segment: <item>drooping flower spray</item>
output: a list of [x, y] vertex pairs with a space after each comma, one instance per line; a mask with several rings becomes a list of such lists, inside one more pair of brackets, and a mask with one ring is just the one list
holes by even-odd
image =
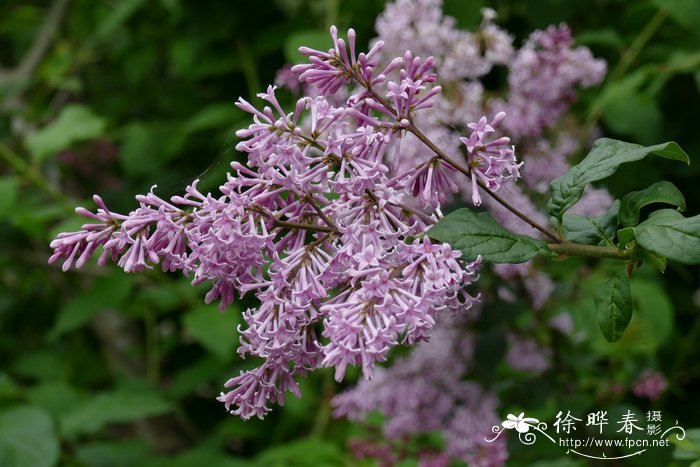
[[[368, 53], [356, 53], [354, 30], [349, 30], [347, 44], [332, 27], [333, 48], [326, 52], [303, 48], [311, 63], [292, 68], [302, 82], [314, 84], [321, 95], [299, 99], [291, 113], [283, 109], [272, 86], [258, 96], [266, 103], [261, 109], [242, 99], [236, 104], [251, 115], [254, 123], [236, 133], [242, 141], [235, 147], [249, 156], [247, 165], [235, 163], [219, 195], [200, 193], [196, 181], [181, 195], [166, 201], [151, 193], [137, 196], [140, 207], [127, 215], [112, 213], [97, 196], [98, 213], [94, 214], [80, 207], [77, 212], [93, 221], [80, 231], [61, 235], [50, 244], [55, 251], [52, 262], [65, 257], [64, 269], [81, 266], [101, 247], [100, 265], [111, 259], [128, 272], [138, 272], [160, 263], [163, 270], [186, 272], [195, 283], [212, 283], [206, 302], [218, 300], [223, 310], [237, 297], [252, 291], [260, 301], [260, 307], [245, 311], [239, 354], [262, 358], [262, 365], [230, 379], [219, 399], [233, 413], [242, 417], [265, 416], [272, 403], [283, 403], [287, 390], [299, 396], [297, 378], [319, 367], [334, 367], [336, 379], [342, 380], [348, 365], [360, 366], [366, 378], [371, 378], [374, 365], [385, 360], [392, 346], [426, 340], [439, 315], [451, 310], [467, 311], [477, 299], [464, 288], [478, 278], [479, 261], [466, 262], [448, 245], [433, 242], [424, 234], [438, 218], [447, 193], [458, 190], [451, 174], [461, 172], [493, 192], [518, 177], [518, 164], [505, 136], [487, 143], [486, 138], [505, 117], [501, 112], [487, 126], [485, 118], [466, 129], [466, 165], [461, 165], [426, 140], [425, 157], [409, 170], [391, 160], [402, 157], [399, 141], [408, 133], [422, 135], [413, 122], [414, 116], [429, 107], [440, 92], [432, 56], [424, 59], [407, 52], [380, 67], [376, 56], [383, 46], [378, 41]], [[351, 92], [344, 105], [334, 105], [328, 98], [344, 87]]]

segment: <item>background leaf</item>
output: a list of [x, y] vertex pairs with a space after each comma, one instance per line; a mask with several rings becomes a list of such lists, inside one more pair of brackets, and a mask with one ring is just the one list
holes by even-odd
[[[284, 52], [286, 60], [290, 64], [299, 64], [308, 62], [308, 57], [301, 54], [298, 50], [301, 45], [310, 48], [326, 52], [333, 46], [332, 39], [328, 31], [310, 30], [304, 30], [293, 33], [288, 36], [284, 44]], [[344, 37], [344, 31], [339, 34]]]
[[96, 138], [103, 135], [107, 124], [106, 120], [95, 113], [88, 107], [81, 105], [66, 105], [52, 123], [28, 135], [25, 141], [26, 146], [38, 160], [42, 160], [64, 149], [68, 148], [75, 143]]
[[286, 466], [306, 467], [325, 466], [329, 467], [343, 463], [343, 456], [341, 451], [333, 444], [321, 439], [308, 438], [284, 444], [282, 444], [268, 450], [256, 458], [256, 464], [261, 467]]
[[49, 415], [43, 410], [34, 406], [13, 406], [6, 408], [0, 412], [0, 464], [4, 467], [50, 467], [57, 464], [59, 457], [59, 443], [54, 431], [53, 421]]
[[20, 178], [16, 176], [5, 176], [0, 178], [0, 215], [4, 216], [10, 214], [16, 206], [16, 201], [20, 184]]
[[172, 405], [152, 390], [129, 390], [124, 389], [100, 394], [90, 399], [66, 413], [60, 418], [62, 431], [65, 436], [71, 438], [81, 434], [94, 433], [106, 425], [112, 423], [127, 422], [165, 413], [172, 409]]
[[189, 311], [183, 318], [183, 325], [186, 331], [206, 349], [224, 361], [230, 360], [233, 356], [238, 345], [238, 337], [236, 331], [237, 325], [241, 323], [240, 310], [235, 306], [231, 307], [225, 312], [220, 312], [216, 305], [210, 306], [204, 305]]
[[66, 333], [79, 328], [88, 323], [93, 316], [109, 307], [117, 307], [124, 302], [129, 295], [138, 276], [128, 274], [116, 273], [107, 277], [98, 279], [87, 291], [66, 303], [59, 311], [57, 319], [47, 336], [50, 340], [54, 340]]

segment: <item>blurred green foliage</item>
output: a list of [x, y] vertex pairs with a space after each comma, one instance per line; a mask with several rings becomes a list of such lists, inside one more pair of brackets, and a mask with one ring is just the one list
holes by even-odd
[[[242, 157], [232, 150], [236, 130], [248, 120], [233, 104], [239, 95], [251, 100], [287, 61], [298, 60], [297, 45], [322, 46], [329, 23], [354, 27], [365, 44], [373, 35], [373, 23], [384, 2], [369, 0], [279, 0], [268, 2], [153, 0], [40, 0], [0, 2], [0, 362], [0, 466], [165, 466], [238, 465], [283, 466], [357, 465], [345, 442], [365, 428], [331, 418], [329, 400], [339, 389], [328, 372], [318, 372], [302, 383], [303, 399], [292, 398], [263, 422], [229, 417], [215, 399], [227, 378], [253, 365], [235, 355], [240, 310], [252, 303], [240, 302], [223, 313], [202, 303], [204, 291], [178, 276], [154, 272], [133, 277], [113, 267], [97, 269], [94, 265], [66, 274], [47, 264], [49, 241], [59, 232], [80, 226], [71, 212], [74, 205], [91, 206], [90, 195], [99, 192], [116, 211], [129, 211], [135, 204], [133, 197], [157, 183], [160, 195], [174, 194], [198, 176], [206, 189], [215, 189], [232, 159]], [[646, 144], [675, 139], [691, 156], [691, 168], [652, 161], [615, 174], [609, 186], [617, 197], [665, 178], [672, 181], [686, 197], [688, 213], [699, 212], [700, 123], [700, 5], [694, 0], [593, 0], [579, 3], [566, 0], [447, 1], [445, 10], [467, 28], [479, 21], [478, 9], [486, 4], [498, 10], [498, 21], [520, 39], [536, 28], [568, 21], [578, 41], [609, 61], [610, 75], [601, 87], [584, 93], [574, 108], [590, 128], [600, 124], [604, 135]], [[574, 261], [556, 266], [557, 287], [581, 298], [578, 302], [557, 304], [554, 311], [572, 311], [577, 327], [590, 337], [583, 343], [551, 342], [558, 350], [554, 380], [576, 382], [568, 394], [552, 394], [542, 381], [525, 380], [502, 365], [503, 322], [529, 330], [533, 318], [528, 309], [484, 314], [477, 350], [477, 375], [496, 384], [513, 401], [527, 401], [531, 417], [552, 418], [558, 405], [586, 408], [606, 386], [628, 382], [641, 365], [662, 368], [672, 385], [668, 394], [652, 406], [683, 419], [684, 426], [700, 426], [700, 401], [692, 391], [700, 376], [700, 320], [698, 316], [698, 268], [673, 264], [664, 275], [645, 269], [632, 280], [634, 290], [642, 292], [629, 328], [619, 343], [610, 345], [601, 337], [591, 308], [595, 285], [610, 275], [610, 265]], [[561, 454], [512, 446], [513, 465], [533, 465], [535, 460]], [[571, 280], [580, 268], [591, 268], [587, 279], [575, 285]], [[671, 461], [646, 457], [630, 465]], [[621, 412], [627, 401], [611, 401]], [[609, 371], [600, 373], [601, 360]]]

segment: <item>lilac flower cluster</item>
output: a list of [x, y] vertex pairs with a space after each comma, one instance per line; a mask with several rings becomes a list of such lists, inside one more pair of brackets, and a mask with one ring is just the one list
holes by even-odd
[[[433, 54], [443, 91], [432, 99], [432, 108], [415, 115], [413, 121], [429, 139], [451, 155], [466, 148], [468, 164], [474, 175], [471, 181], [450, 170], [450, 166], [425, 164], [415, 176], [413, 195], [426, 206], [421, 175], [441, 168], [442, 185], [448, 188], [439, 204], [449, 203], [461, 195], [465, 201], [483, 205], [500, 224], [511, 231], [529, 235], [539, 234], [499, 203], [481, 195], [476, 180], [493, 189], [512, 206], [540, 224], [548, 224], [542, 201], [548, 193], [550, 182], [570, 169], [569, 156], [577, 152], [589, 138], [584, 137], [576, 121], [565, 114], [576, 98], [577, 88], [597, 85], [607, 72], [605, 62], [595, 58], [586, 47], [575, 47], [570, 31], [565, 24], [534, 32], [519, 49], [513, 42], [513, 37], [494, 23], [495, 11], [483, 9], [483, 21], [475, 32], [459, 30], [454, 19], [442, 14], [442, 0], [396, 0], [388, 4], [376, 22], [377, 42], [385, 43], [377, 56], [389, 58], [409, 47], [415, 54]], [[503, 465], [507, 456], [505, 446], [482, 446], [485, 431], [498, 422], [496, 415], [497, 397], [469, 380], [470, 349], [454, 350], [455, 342], [469, 342], [474, 332], [471, 321], [465, 319], [448, 339], [441, 325], [432, 330], [432, 342], [425, 343], [387, 369], [376, 372], [373, 381], [364, 381], [334, 399], [336, 414], [363, 421], [373, 410], [385, 415], [384, 434], [390, 439], [441, 430], [449, 457], [465, 460], [471, 465]], [[515, 298], [514, 290], [525, 290], [535, 313], [545, 308], [555, 288], [554, 281], [533, 262], [513, 265], [493, 265], [494, 272], [505, 280], [498, 286], [497, 295], [508, 302]], [[505, 362], [514, 369], [534, 375], [541, 374], [551, 366], [552, 350], [519, 331], [511, 330], [506, 333], [508, 347]], [[411, 171], [426, 157], [422, 140], [409, 132], [400, 141], [401, 158], [394, 161], [402, 170]], [[600, 215], [613, 202], [606, 190], [588, 190], [574, 210], [585, 215]], [[480, 79], [496, 67], [504, 67], [508, 73], [507, 86], [500, 95], [491, 90], [487, 95]], [[567, 313], [550, 325], [574, 341], [578, 337]], [[518, 145], [518, 159], [526, 162], [523, 167], [515, 161], [511, 140]], [[466, 138], [459, 133], [466, 124], [474, 132]], [[524, 184], [503, 183], [522, 174]], [[470, 403], [466, 394], [479, 394], [479, 403]], [[451, 392], [453, 387], [461, 387], [461, 397]], [[490, 171], [495, 169], [500, 177], [491, 180]], [[455, 324], [442, 318], [447, 327]]]
[[[193, 277], [193, 284], [212, 283], [206, 302], [218, 300], [223, 311], [238, 297], [250, 292], [257, 296], [261, 306], [245, 310], [238, 353], [262, 359], [261, 365], [230, 379], [225, 385], [229, 389], [218, 398], [230, 412], [244, 418], [265, 416], [272, 403], [283, 404], [287, 390], [299, 396], [298, 378], [319, 367], [333, 367], [337, 381], [343, 379], [348, 365], [361, 366], [365, 378], [371, 378], [374, 365], [385, 360], [392, 346], [426, 341], [439, 316], [450, 310], [468, 310], [477, 299], [464, 289], [477, 278], [480, 261], [466, 262], [449, 245], [432, 243], [424, 234], [440, 216], [440, 207], [458, 187], [453, 178], [458, 169], [480, 180], [494, 192], [517, 178], [519, 165], [507, 137], [490, 138], [505, 114], [465, 125], [466, 170], [424, 141], [423, 158], [408, 168], [397, 161], [404, 158], [400, 142], [409, 134], [425, 138], [412, 121], [440, 95], [433, 57], [422, 58], [407, 51], [380, 67], [378, 58], [384, 43], [376, 42], [369, 52], [356, 54], [355, 31], [349, 30], [346, 43], [332, 27], [333, 47], [326, 52], [301, 47], [311, 62], [289, 69], [301, 82], [316, 89], [316, 96], [299, 98], [291, 113], [283, 109], [272, 86], [258, 95], [264, 103], [261, 109], [240, 98], [236, 105], [252, 116], [252, 125], [237, 132], [237, 150], [248, 155], [248, 164], [231, 163], [232, 170], [218, 195], [199, 192], [196, 181], [181, 195], [166, 201], [151, 193], [137, 196], [139, 208], [126, 215], [112, 213], [98, 196], [94, 198], [99, 208], [95, 214], [81, 207], [76, 212], [92, 221], [77, 232], [60, 234], [50, 245], [55, 250], [50, 262], [65, 258], [63, 268], [82, 267], [100, 247], [99, 265], [112, 259], [127, 272], [139, 272], [159, 264], [164, 271], [181, 271]], [[349, 93], [344, 103], [335, 103], [341, 89]]]
[[518, 51], [509, 66], [508, 82], [510, 91], [507, 101], [499, 101], [494, 104], [514, 117], [506, 123], [507, 130], [514, 135], [535, 136], [541, 134], [543, 129], [551, 127], [569, 107], [576, 97], [575, 86], [589, 87], [600, 82], [606, 73], [605, 62], [594, 59], [589, 49], [582, 47], [573, 48], [573, 41], [570, 29], [563, 24], [558, 27], [552, 26], [543, 31], [535, 31]]
[[[432, 331], [432, 341], [420, 343], [410, 356], [399, 359], [389, 368], [377, 369], [374, 379], [362, 381], [354, 388], [334, 397], [335, 415], [357, 420], [365, 419], [370, 412], [377, 411], [387, 418], [383, 426], [384, 435], [390, 439], [401, 439], [407, 436], [423, 434], [442, 429], [445, 437], [447, 459], [452, 458], [460, 459], [472, 465], [501, 465], [507, 457], [504, 438], [492, 444], [485, 441], [491, 433], [491, 427], [500, 422], [496, 413], [497, 400], [494, 395], [487, 393], [476, 383], [463, 380], [469, 370], [474, 350], [475, 339], [468, 325], [478, 313], [467, 316], [443, 317], [441, 321]], [[445, 462], [437, 465], [449, 465]]]

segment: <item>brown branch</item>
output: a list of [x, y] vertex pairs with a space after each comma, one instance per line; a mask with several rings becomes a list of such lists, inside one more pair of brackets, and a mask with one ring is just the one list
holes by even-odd
[[599, 258], [605, 258], [627, 260], [631, 258], [631, 251], [626, 250], [622, 250], [616, 247], [588, 245], [573, 243], [565, 241], [559, 243], [547, 245], [551, 251], [561, 256], [575, 256]]
[[322, 220], [331, 228], [336, 231], [338, 230], [337, 225], [323, 212], [321, 207], [315, 203], [312, 193], [310, 194], [305, 198], [304, 198], [306, 202], [312, 206], [312, 207], [317, 213]]
[[[563, 242], [559, 237], [548, 229], [519, 211], [513, 206], [486, 186], [482, 181], [477, 178], [477, 184], [482, 189], [496, 201], [516, 216], [544, 234], [557, 244]], [[409, 125], [405, 128], [413, 134], [439, 157], [455, 169], [469, 178], [472, 179], [472, 173], [468, 167], [464, 167], [446, 154], [415, 126], [413, 122], [409, 119]], [[382, 97], [378, 94], [366, 83], [361, 78], [355, 77], [359, 84], [363, 85], [373, 97], [377, 101], [394, 115], [397, 120], [399, 119], [397, 111]]]
[[278, 227], [282, 227], [312, 231], [319, 232], [334, 233], [338, 233], [337, 229], [331, 228], [333, 227], [320, 226], [295, 222], [278, 220], [279, 219], [273, 219], [274, 224]]
[[43, 24], [32, 45], [20, 62], [18, 66], [12, 69], [6, 70], [0, 69], [0, 85], [15, 81], [26, 82], [31, 76], [48, 50], [52, 40], [64, 16], [70, 0], [55, 0], [49, 11]]

